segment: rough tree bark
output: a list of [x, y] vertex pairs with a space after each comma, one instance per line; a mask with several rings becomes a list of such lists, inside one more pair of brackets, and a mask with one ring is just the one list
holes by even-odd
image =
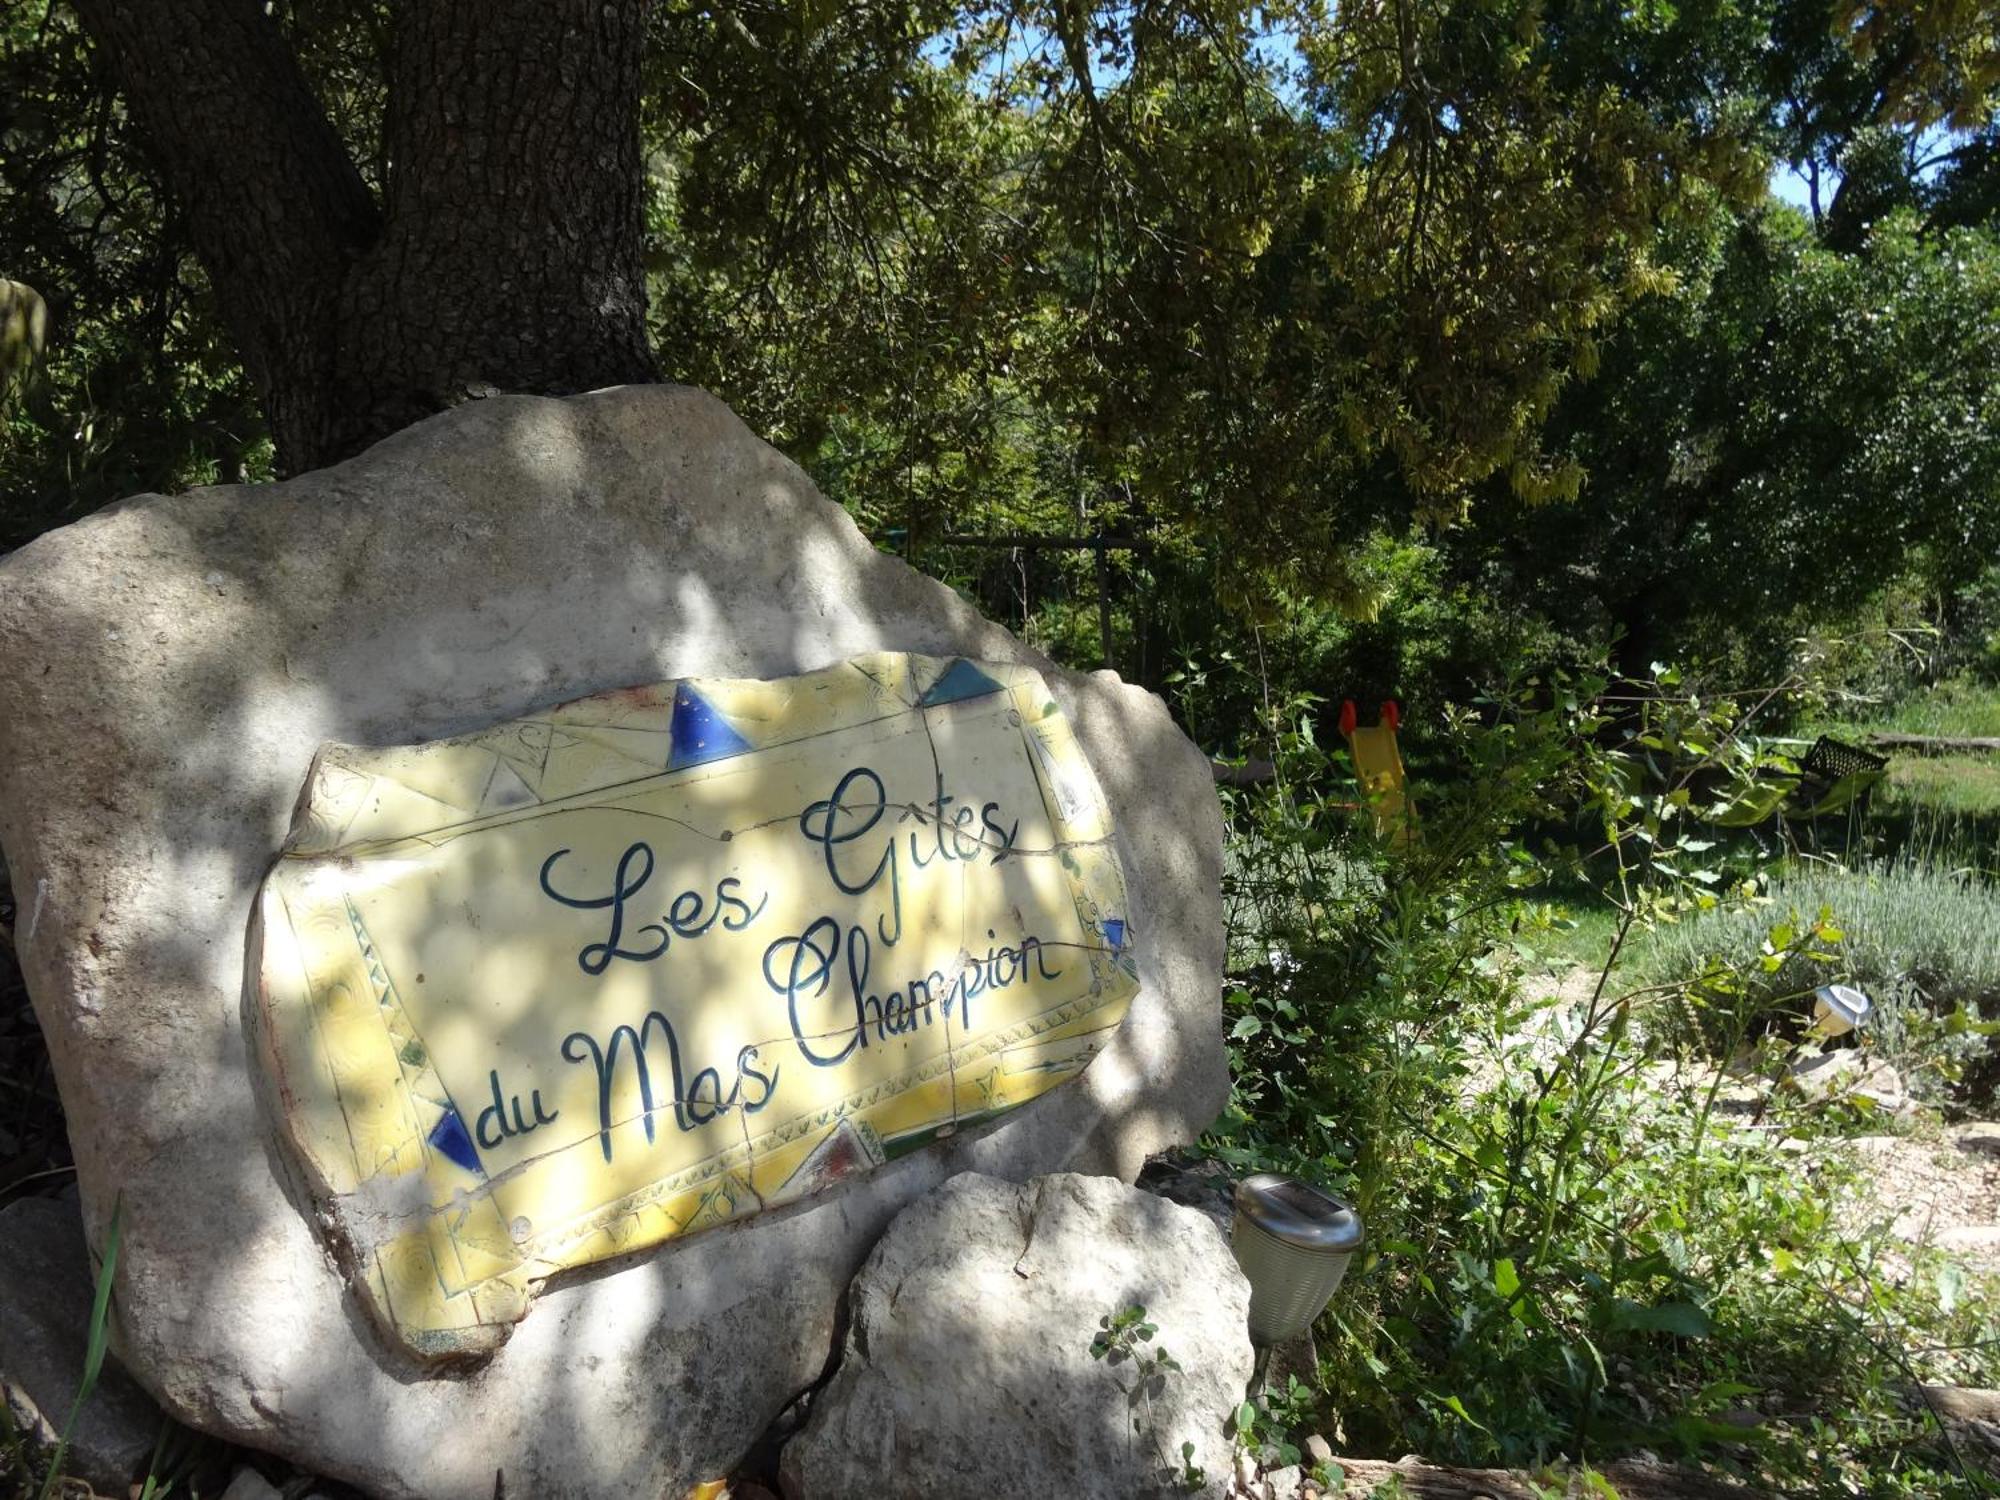
[[188, 220], [194, 243], [269, 419], [282, 468], [293, 472], [334, 461], [423, 416], [494, 390], [557, 394], [656, 377], [646, 332], [639, 113], [645, 0], [404, 0], [397, 8], [384, 134], [387, 181], [379, 204], [343, 147], [277, 25], [258, 0], [74, 0]]

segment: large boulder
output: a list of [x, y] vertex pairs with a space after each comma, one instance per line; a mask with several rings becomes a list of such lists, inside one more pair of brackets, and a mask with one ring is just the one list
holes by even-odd
[[[118, 1193], [125, 1201], [115, 1337], [127, 1367], [178, 1417], [386, 1496], [459, 1497], [536, 1496], [671, 1495], [723, 1472], [828, 1360], [839, 1297], [886, 1222], [958, 1171], [1019, 1179], [1063, 1169], [1132, 1177], [1147, 1154], [1194, 1137], [1220, 1107], [1226, 1087], [1218, 1004], [1220, 823], [1207, 766], [1154, 698], [1109, 676], [1061, 673], [944, 587], [875, 549], [799, 471], [712, 398], [686, 388], [644, 386], [561, 400], [496, 397], [434, 418], [339, 466], [278, 484], [129, 499], [0, 560], [0, 829], [18, 902], [17, 943], [69, 1116], [88, 1229], [100, 1242]], [[813, 1199], [556, 1278], [492, 1358], [438, 1369], [417, 1364], [378, 1335], [274, 1125], [278, 1109], [246, 1038], [246, 926], [319, 747], [400, 745], [465, 732], [591, 692], [688, 676], [780, 677], [882, 649], [1030, 664], [1043, 671], [1107, 798], [1129, 887], [1140, 988], [1112, 1044], [1077, 1078], [990, 1126], [953, 1135]]]
[[[782, 1457], [787, 1486], [804, 1500], [974, 1500], [993, 1495], [1091, 1497], [1112, 1500], [1225, 1493], [1234, 1468], [1226, 1421], [1244, 1398], [1255, 1360], [1247, 1329], [1249, 1289], [1220, 1230], [1202, 1213], [1106, 1178], [1061, 1173], [1019, 1184], [967, 1173], [902, 1212], [855, 1279], [841, 1364]], [[1093, 1357], [1092, 1344], [1104, 1318], [1142, 1307], [1150, 1338], [1128, 1333], [1124, 1349]], [[1163, 1350], [1177, 1367], [1155, 1364]]]

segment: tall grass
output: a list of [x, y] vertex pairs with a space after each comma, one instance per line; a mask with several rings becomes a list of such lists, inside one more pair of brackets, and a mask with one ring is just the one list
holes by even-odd
[[1888, 704], [1854, 704], [1847, 712], [1810, 725], [1807, 734], [1826, 732], [1838, 735], [1860, 729], [1920, 735], [1990, 737], [2000, 736], [2000, 685], [1962, 678], [1946, 681]]
[[1685, 979], [1717, 963], [1754, 973], [1777, 928], [1803, 932], [1826, 911], [1840, 936], [1834, 943], [1795, 946], [1762, 977], [1760, 1006], [1768, 1013], [1804, 1014], [1803, 993], [1826, 982], [1850, 982], [1868, 993], [1876, 1007], [1866, 1035], [1877, 1054], [1896, 1066], [1917, 1092], [1958, 1108], [1983, 1108], [2000, 1079], [1992, 1040], [1975, 1021], [2000, 1014], [2000, 889], [1974, 869], [1947, 868], [1908, 857], [1856, 871], [1810, 862], [1795, 863], [1771, 881], [1767, 896], [1752, 904], [1719, 909], [1655, 932], [1638, 961], [1641, 977], [1656, 984]]
[[1696, 971], [1713, 955], [1742, 960], [1757, 954], [1775, 924], [1788, 921], [1792, 912], [1809, 921], [1824, 907], [1844, 936], [1831, 952], [1826, 978], [1853, 981], [1879, 998], [1895, 996], [1947, 1010], [1963, 1005], [2000, 1004], [2000, 891], [1974, 871], [1947, 869], [1905, 858], [1889, 865], [1851, 871], [1816, 863], [1796, 863], [1771, 882], [1767, 898], [1753, 905], [1719, 909], [1657, 933], [1646, 956], [1647, 967], [1663, 980]]

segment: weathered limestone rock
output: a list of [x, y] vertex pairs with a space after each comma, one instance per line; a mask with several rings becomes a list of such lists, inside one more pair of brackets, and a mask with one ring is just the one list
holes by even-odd
[[[0, 1208], [0, 1397], [39, 1442], [52, 1446], [69, 1414], [83, 1374], [95, 1280], [75, 1200], [30, 1198]], [[80, 1411], [63, 1470], [105, 1493], [120, 1495], [151, 1454], [163, 1421], [160, 1411], [114, 1362], [107, 1361], [92, 1396]]]
[[[1221, 1233], [1203, 1214], [1105, 1178], [1061, 1173], [1018, 1184], [967, 1173], [907, 1210], [892, 1224], [852, 1286], [848, 1335], [839, 1370], [816, 1399], [808, 1425], [782, 1455], [786, 1480], [804, 1500], [830, 1500], [1052, 1495], [1131, 1500], [1135, 1497], [1225, 1493], [1232, 1473], [1232, 1444], [1224, 1425], [1243, 1397], [1255, 1362], [1247, 1331], [1249, 1290]], [[1161, 1373], [1136, 1403], [1127, 1394], [1145, 1378], [1135, 1361], [1093, 1360], [1089, 1349], [1100, 1318], [1137, 1305], [1158, 1331], [1140, 1354], [1168, 1351], [1182, 1368]], [[1183, 1443], [1205, 1480], [1183, 1483]]]
[[[352, 462], [277, 485], [132, 499], [35, 541], [0, 566], [0, 829], [19, 905], [17, 941], [69, 1114], [88, 1227], [99, 1239], [123, 1190], [118, 1345], [134, 1374], [177, 1416], [384, 1495], [487, 1500], [499, 1471], [514, 1496], [674, 1494], [722, 1473], [827, 1359], [840, 1295], [888, 1219], [960, 1170], [1017, 1178], [1070, 1168], [1131, 1177], [1147, 1154], [1192, 1138], [1221, 1106], [1219, 822], [1207, 766], [1155, 699], [1110, 677], [1060, 673], [945, 588], [878, 552], [798, 471], [709, 396], [646, 386], [563, 400], [499, 398], [459, 408], [390, 439]], [[688, 676], [780, 677], [881, 650], [1025, 663], [1042, 669], [1107, 798], [1129, 887], [1140, 988], [1112, 1043], [1081, 1076], [989, 1127], [961, 1132], [817, 1198], [556, 1279], [492, 1359], [433, 1375], [378, 1337], [309, 1213], [310, 1196], [274, 1135], [275, 1102], [246, 1042], [245, 927], [320, 745], [397, 745], [460, 733], [591, 692]]]

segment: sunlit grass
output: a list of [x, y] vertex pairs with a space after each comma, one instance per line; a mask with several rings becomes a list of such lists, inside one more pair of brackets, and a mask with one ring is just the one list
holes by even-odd
[[1935, 755], [1900, 754], [1892, 758], [1887, 783], [1881, 794], [1888, 805], [1903, 805], [1945, 813], [1978, 816], [2000, 814], [2000, 753]]
[[1554, 969], [1576, 966], [1601, 969], [1609, 955], [1620, 920], [1620, 913], [1608, 903], [1583, 900], [1555, 902], [1517, 935], [1522, 945], [1540, 963]]
[[[1945, 682], [1888, 706], [1852, 705], [1847, 712], [1808, 723], [1800, 732], [1802, 739], [1823, 735], [1866, 744], [1869, 734], [1880, 733], [1952, 738], [2000, 738], [2000, 686], [1962, 679]], [[1891, 748], [1887, 782], [1876, 795], [1885, 810], [1927, 811], [1975, 817], [2000, 816], [2000, 752], [1969, 751], [1928, 754], [1912, 748]]]

